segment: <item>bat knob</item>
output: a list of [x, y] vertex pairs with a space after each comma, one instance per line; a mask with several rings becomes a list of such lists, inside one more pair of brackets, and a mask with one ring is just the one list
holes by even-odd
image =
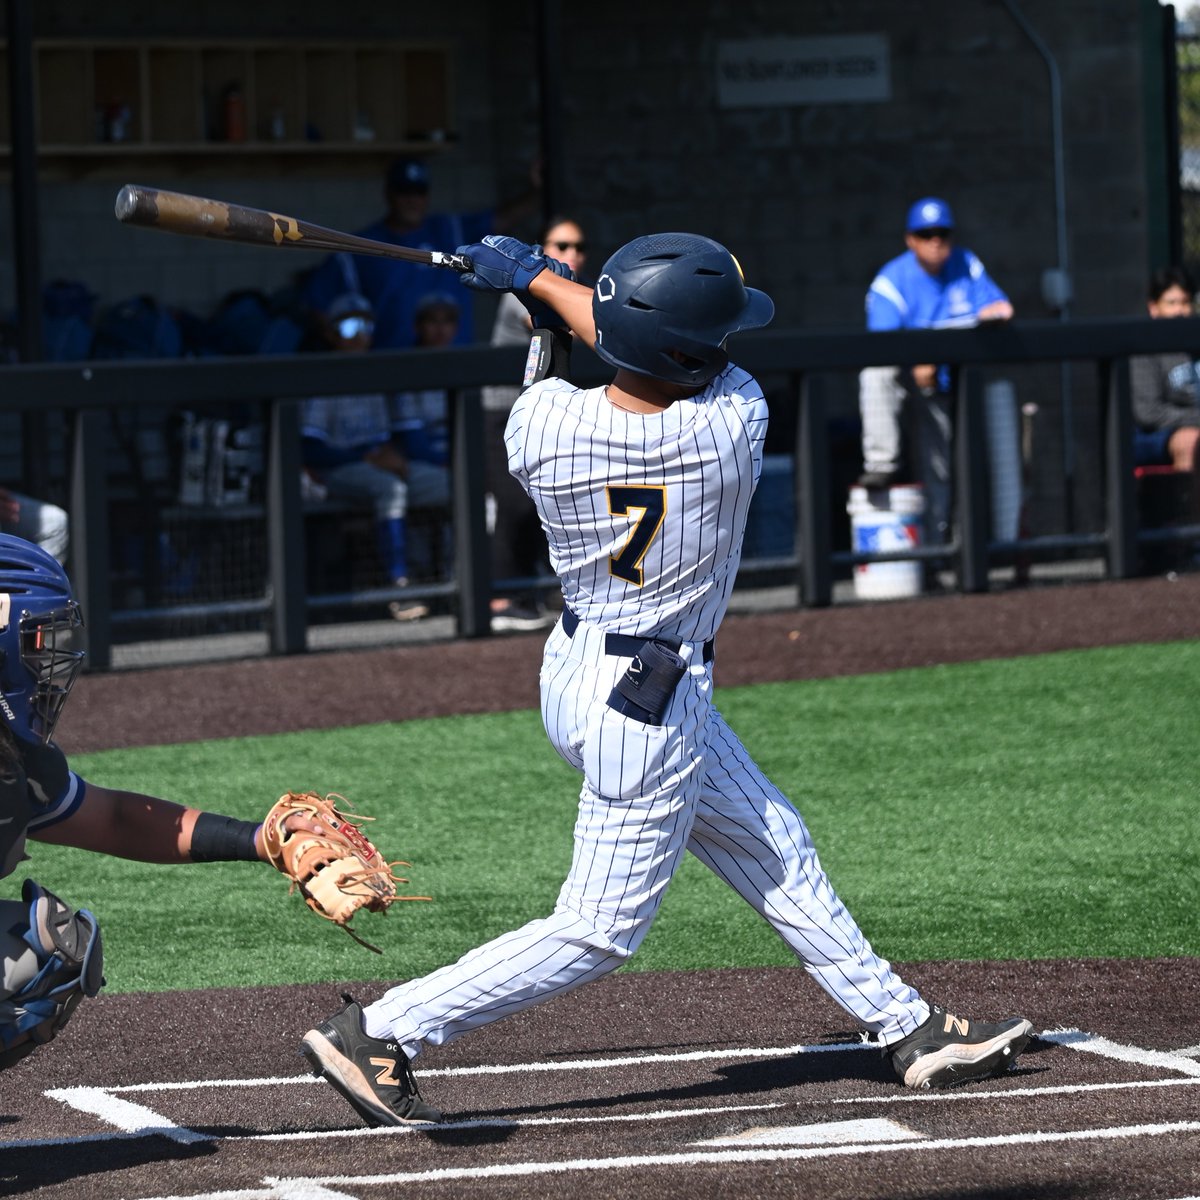
[[120, 190], [116, 198], [114, 209], [116, 219], [121, 222], [142, 224], [153, 223], [157, 216], [154, 198], [156, 194], [154, 190], [131, 184], [126, 184]]
[[136, 188], [132, 185], [127, 184], [122, 187], [117, 195], [114, 209], [117, 220], [126, 221], [137, 208], [137, 197]]

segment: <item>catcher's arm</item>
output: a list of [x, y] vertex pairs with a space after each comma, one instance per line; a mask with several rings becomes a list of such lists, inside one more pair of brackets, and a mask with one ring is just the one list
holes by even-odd
[[38, 840], [139, 861], [168, 864], [207, 860], [194, 854], [196, 840], [203, 842], [205, 830], [219, 830], [217, 842], [207, 859], [267, 859], [258, 826], [190, 808], [159, 797], [108, 788], [80, 780], [85, 794], [77, 809], [62, 820], [31, 831], [30, 836]]

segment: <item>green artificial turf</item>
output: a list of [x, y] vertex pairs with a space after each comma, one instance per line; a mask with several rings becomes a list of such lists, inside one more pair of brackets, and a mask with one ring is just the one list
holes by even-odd
[[[1195, 767], [1200, 691], [1200, 642], [1104, 649], [848, 678], [718, 690], [718, 705], [756, 758], [804, 814], [834, 885], [882, 955], [898, 960], [1200, 954], [1195, 898], [1200, 884]], [[409, 891], [435, 896], [356, 923], [385, 953], [375, 956], [311, 913], [275, 872], [249, 864], [153, 867], [35, 843], [29, 874], [102, 920], [110, 991], [404, 978], [428, 971], [491, 937], [550, 910], [569, 863], [578, 778], [551, 750], [534, 711], [78, 755], [71, 765], [96, 783], [145, 791], [251, 819], [285, 788], [339, 790], [379, 822], [370, 829], [389, 856], [411, 859]], [[699, 864], [688, 858], [631, 970], [783, 964], [794, 961], [771, 930]]]

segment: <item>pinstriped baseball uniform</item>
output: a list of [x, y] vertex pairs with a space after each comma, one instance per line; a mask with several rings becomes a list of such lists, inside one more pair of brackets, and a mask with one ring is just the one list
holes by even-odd
[[[929, 1008], [871, 949], [823, 873], [800, 815], [766, 778], [712, 704], [712, 666], [704, 650], [723, 617], [736, 573], [750, 500], [760, 472], [768, 412], [758, 384], [745, 372], [731, 365], [699, 393], [650, 416], [615, 408], [603, 388], [583, 391], [555, 378], [524, 391], [512, 411], [506, 433], [510, 468], [531, 494], [541, 516], [567, 607], [579, 620], [557, 625], [547, 642], [540, 679], [543, 722], [554, 748], [583, 774], [572, 865], [552, 913], [470, 952], [458, 962], [391, 990], [364, 1011], [367, 1033], [397, 1039], [409, 1055], [552, 997], [618, 968], [641, 944], [684, 851], [689, 849], [770, 922], [825, 991], [887, 1044], [924, 1022]], [[632, 657], [611, 652], [609, 633], [676, 639], [687, 669], [658, 726], [616, 713], [605, 701]]]

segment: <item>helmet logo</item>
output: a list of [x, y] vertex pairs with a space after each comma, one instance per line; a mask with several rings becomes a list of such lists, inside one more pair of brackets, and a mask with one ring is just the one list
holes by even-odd
[[615, 297], [616, 289], [615, 281], [609, 274], [602, 274], [596, 284], [595, 293], [599, 302], [607, 302]]
[[744, 277], [744, 272], [736, 256], [730, 254], [730, 257], [738, 271], [739, 276], [744, 283], [745, 275]]

